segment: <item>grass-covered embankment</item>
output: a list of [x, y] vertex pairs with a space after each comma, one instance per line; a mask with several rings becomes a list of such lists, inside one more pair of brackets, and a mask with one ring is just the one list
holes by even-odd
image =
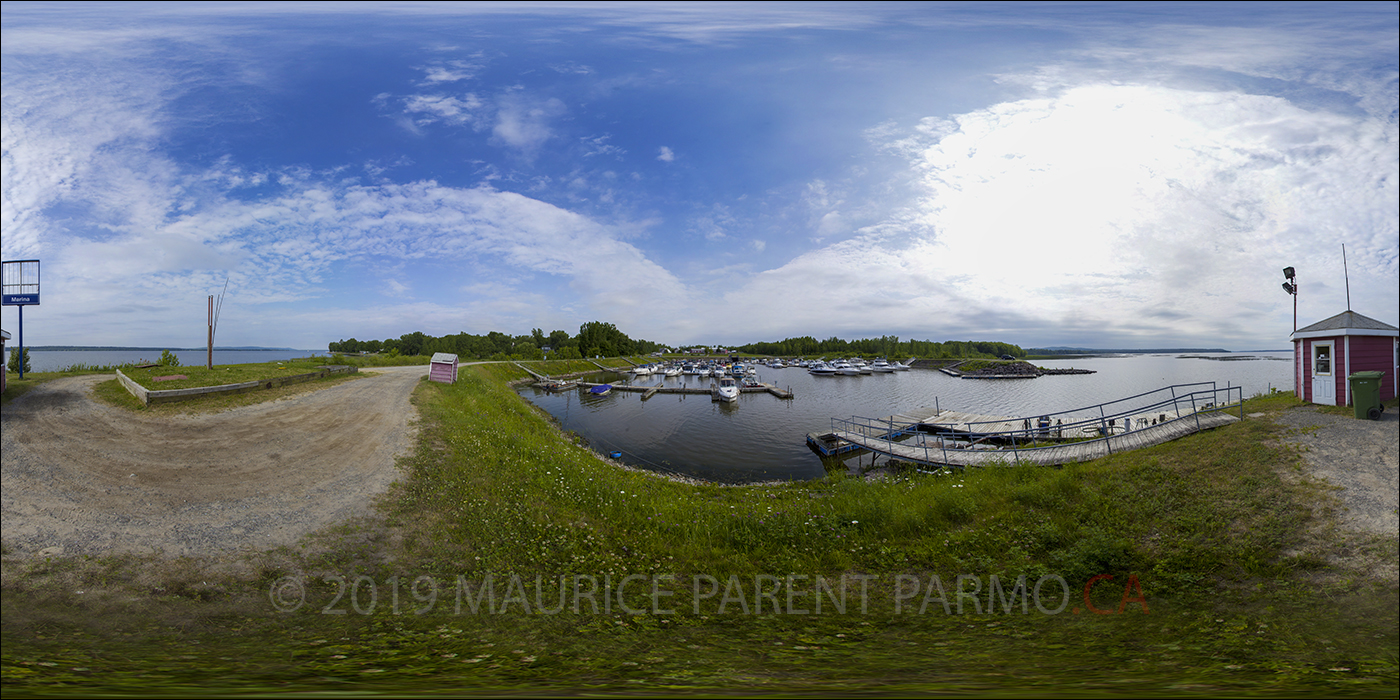
[[[6, 693], [171, 690], [400, 692], [417, 690], [654, 692], [744, 688], [754, 692], [1022, 692], [1092, 694], [1347, 693], [1395, 694], [1396, 597], [1393, 585], [1366, 581], [1327, 557], [1338, 552], [1325, 515], [1311, 506], [1328, 496], [1320, 489], [1282, 477], [1296, 474], [1297, 454], [1273, 443], [1280, 431], [1268, 420], [1251, 420], [1154, 448], [1063, 469], [991, 469], [941, 476], [914, 474], [877, 482], [842, 479], [752, 487], [693, 486], [611, 467], [561, 433], [504, 384], [526, 374], [509, 363], [463, 367], [457, 385], [423, 384], [415, 397], [423, 417], [418, 453], [405, 462], [404, 480], [382, 502], [385, 524], [350, 527], [314, 555], [264, 557], [260, 578], [181, 572], [137, 597], [98, 597], [95, 590], [136, 586], [131, 563], [7, 562], [3, 632]], [[993, 573], [1010, 588], [1017, 577], [1048, 582], [1024, 610], [1014, 593], [987, 600]], [[1394, 542], [1353, 536], [1349, 547], [1394, 559]], [[630, 585], [621, 598], [557, 591], [561, 575], [568, 589]], [[1280, 410], [1292, 401], [1278, 397], [1252, 401], [1248, 411]], [[834, 595], [843, 574], [850, 584], [843, 614]], [[897, 600], [895, 585], [918, 582], [919, 592]], [[967, 591], [978, 588], [975, 598], [956, 596], [959, 574]], [[1065, 601], [1053, 574], [1071, 589]], [[478, 599], [489, 576], [496, 588]]]
[[[319, 367], [330, 363], [326, 357], [310, 357], [277, 361], [228, 365], [219, 365], [209, 368], [202, 365], [186, 366], [124, 367], [122, 372], [139, 385], [149, 390], [167, 390], [217, 386], [273, 379], [317, 372]], [[182, 376], [185, 378], [156, 381], [157, 378]]]

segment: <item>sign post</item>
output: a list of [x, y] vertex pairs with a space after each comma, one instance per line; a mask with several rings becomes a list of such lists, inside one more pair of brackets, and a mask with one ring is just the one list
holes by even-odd
[[23, 307], [29, 305], [40, 305], [40, 261], [36, 260], [0, 261], [0, 306], [19, 306], [19, 344], [17, 349], [19, 378], [24, 379]]

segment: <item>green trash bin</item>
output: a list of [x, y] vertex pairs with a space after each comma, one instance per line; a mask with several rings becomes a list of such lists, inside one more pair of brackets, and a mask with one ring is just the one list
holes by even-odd
[[1384, 373], [1380, 371], [1363, 371], [1353, 373], [1348, 377], [1354, 410], [1354, 414], [1357, 419], [1363, 419], [1378, 420], [1384, 409], [1380, 399], [1380, 387]]

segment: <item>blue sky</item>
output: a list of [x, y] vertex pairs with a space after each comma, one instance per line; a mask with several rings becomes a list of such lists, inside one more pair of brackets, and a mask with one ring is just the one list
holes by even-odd
[[[1397, 4], [660, 4], [4, 3], [3, 14], [3, 258], [43, 260], [43, 305], [25, 312], [27, 344], [201, 345], [206, 297], [230, 279], [219, 344], [321, 348], [337, 338], [566, 329], [603, 319], [633, 336], [669, 343], [736, 343], [801, 335], [996, 340], [1032, 346], [1281, 348], [1292, 328], [1292, 300], [1280, 288], [1282, 266], [1298, 268], [1300, 326], [1346, 309], [1341, 254], [1345, 243], [1353, 309], [1394, 325], [1400, 315], [1400, 140], [1397, 136]], [[17, 310], [4, 308], [4, 328], [16, 332]]]

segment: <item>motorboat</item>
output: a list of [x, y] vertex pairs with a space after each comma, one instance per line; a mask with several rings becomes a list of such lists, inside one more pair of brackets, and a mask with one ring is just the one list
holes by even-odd
[[813, 363], [808, 368], [809, 374], [817, 376], [833, 376], [839, 374], [838, 370], [826, 363]]
[[911, 368], [911, 366], [898, 362], [890, 363], [891, 368], [897, 371], [909, 371]]
[[676, 377], [682, 375], [682, 370], [678, 367], [673, 366], [665, 369], [663, 374], [667, 377]]
[[631, 370], [633, 374], [640, 376], [647, 376], [653, 373], [650, 365], [643, 365], [635, 367]]
[[839, 360], [830, 365], [840, 374], [846, 376], [857, 376], [861, 373], [861, 371], [848, 362]]
[[589, 393], [600, 396], [609, 394], [614, 387], [610, 384], [603, 384], [590, 387]]
[[870, 368], [873, 372], [882, 373], [892, 373], [896, 370], [883, 358], [875, 360], [870, 366]]
[[718, 386], [712, 394], [712, 400], [716, 401], [731, 402], [737, 401], [740, 392], [736, 380], [732, 377], [722, 377], [719, 381]]

